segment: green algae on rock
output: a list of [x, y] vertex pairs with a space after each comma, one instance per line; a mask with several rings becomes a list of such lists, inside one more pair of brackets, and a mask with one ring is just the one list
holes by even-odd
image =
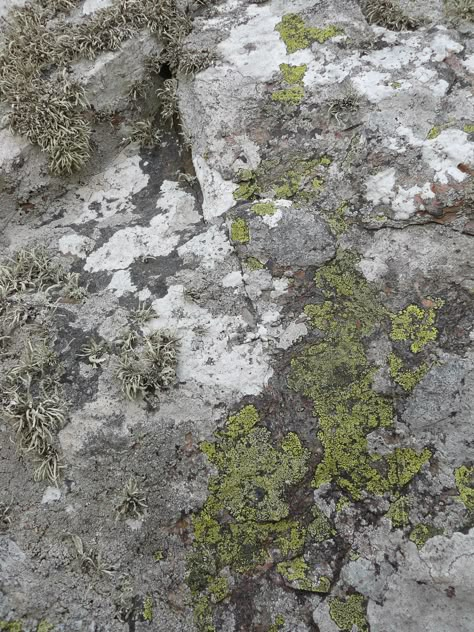
[[275, 26], [275, 30], [279, 32], [281, 38], [285, 44], [288, 54], [290, 54], [302, 49], [306, 48], [314, 42], [318, 42], [322, 44], [331, 38], [343, 33], [343, 30], [334, 25], [329, 25], [323, 28], [311, 27], [306, 26], [305, 22], [299, 15], [290, 13], [283, 16], [281, 21]]
[[345, 601], [338, 598], [334, 598], [330, 600], [329, 611], [331, 618], [341, 631], [346, 632], [351, 632], [355, 624], [360, 632], [365, 632], [368, 630], [366, 616], [366, 603], [363, 595], [356, 593], [349, 596]]

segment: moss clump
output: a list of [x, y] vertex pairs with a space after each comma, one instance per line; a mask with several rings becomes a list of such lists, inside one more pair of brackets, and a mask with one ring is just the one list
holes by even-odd
[[193, 519], [194, 539], [193, 552], [188, 562], [189, 570], [188, 584], [194, 596], [196, 622], [200, 630], [207, 630], [206, 626], [212, 625], [212, 614], [214, 601], [213, 588], [221, 570], [227, 567], [235, 573], [248, 572], [268, 559], [270, 546], [279, 547], [283, 555], [294, 555], [300, 553], [305, 537], [305, 530], [297, 521], [288, 519], [289, 509], [286, 499], [288, 489], [302, 480], [307, 470], [308, 453], [295, 433], [288, 433], [277, 445], [273, 444], [270, 432], [259, 424], [259, 415], [254, 406], [247, 406], [229, 418], [224, 429], [216, 434], [216, 441], [202, 444], [201, 448], [217, 470], [217, 474], [211, 477], [209, 483], [209, 495], [202, 509]]
[[320, 543], [333, 537], [336, 533], [336, 531], [329, 520], [318, 507], [313, 507], [312, 511], [314, 518], [308, 526], [307, 532], [313, 542]]
[[304, 77], [307, 70], [307, 65], [303, 64], [298, 66], [282, 63], [279, 67], [285, 82], [291, 85], [294, 84], [299, 84], [303, 82]]
[[387, 517], [389, 517], [391, 521], [393, 526], [399, 528], [403, 528], [409, 524], [409, 509], [410, 505], [408, 499], [403, 496], [396, 500], [392, 503], [388, 512], [387, 513]]
[[248, 268], [253, 271], [264, 269], [264, 264], [256, 258], [254, 257], [248, 257], [245, 262]]
[[304, 97], [304, 90], [302, 86], [291, 86], [288, 88], [274, 91], [271, 96], [272, 100], [276, 102], [285, 103], [293, 105], [297, 105], [301, 102]]
[[244, 244], [250, 242], [250, 235], [249, 228], [245, 220], [240, 217], [232, 222], [231, 227], [231, 237], [232, 241]]
[[438, 529], [430, 525], [420, 523], [414, 527], [410, 533], [409, 537], [410, 541], [414, 542], [419, 550], [426, 544], [429, 539], [437, 535], [441, 535], [444, 531], [442, 529]]
[[322, 576], [317, 584], [316, 584], [307, 578], [309, 566], [301, 556], [288, 561], [277, 564], [277, 571], [289, 582], [296, 585], [297, 589], [310, 592], [325, 593], [329, 592], [330, 586], [330, 580], [326, 577]]
[[153, 621], [153, 600], [151, 596], [147, 595], [144, 600], [143, 611], [143, 618], [144, 620], [149, 622]]
[[469, 511], [474, 511], [474, 466], [469, 467], [464, 465], [455, 470], [455, 480], [459, 495], [459, 499]]
[[324, 43], [329, 39], [343, 33], [343, 30], [333, 25], [329, 25], [323, 28], [307, 27], [303, 19], [298, 14], [285, 14], [279, 23], [275, 26], [275, 30], [279, 32], [281, 38], [285, 44], [288, 53], [290, 54], [307, 47], [314, 42]]
[[368, 630], [366, 616], [366, 605], [364, 597], [356, 592], [345, 600], [337, 598], [330, 599], [329, 612], [331, 617], [340, 630], [346, 632], [350, 632], [355, 625], [360, 632], [365, 632]]
[[252, 204], [251, 211], [260, 216], [269, 216], [274, 215], [276, 211], [276, 205], [272, 202], [262, 202], [258, 203]]
[[402, 387], [406, 391], [412, 391], [415, 386], [419, 383], [428, 372], [430, 367], [426, 363], [422, 363], [418, 368], [412, 370], [404, 369], [404, 364], [402, 359], [394, 353], [391, 353], [389, 357], [389, 368], [390, 374], [394, 381]]
[[314, 412], [319, 422], [318, 437], [324, 449], [323, 459], [316, 468], [313, 484], [317, 487], [333, 481], [354, 499], [362, 499], [363, 492], [381, 494], [387, 492], [396, 493], [413, 478], [430, 455], [429, 451], [424, 451], [419, 455], [411, 450], [398, 450], [386, 457], [369, 453], [367, 435], [377, 428], [390, 426], [392, 422], [392, 403], [372, 389], [371, 384], [375, 369], [369, 364], [364, 347], [364, 338], [373, 332], [387, 312], [379, 304], [374, 291], [354, 266], [357, 260], [350, 252], [339, 252], [336, 258], [316, 273], [315, 280], [325, 299], [321, 304], [306, 306], [305, 311], [313, 326], [325, 334], [324, 341], [308, 346], [299, 357], [293, 358], [289, 386], [313, 400]]
[[440, 298], [434, 301], [428, 299], [433, 306], [426, 308], [421, 308], [416, 305], [410, 305], [396, 314], [391, 316], [392, 326], [390, 336], [393, 341], [411, 341], [410, 349], [414, 353], [418, 353], [431, 341], [437, 340], [438, 331], [434, 324], [436, 320], [436, 312], [445, 303]]

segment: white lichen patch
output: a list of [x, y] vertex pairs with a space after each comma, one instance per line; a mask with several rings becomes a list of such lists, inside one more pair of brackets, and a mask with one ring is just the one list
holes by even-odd
[[208, 221], [225, 213], [234, 205], [235, 201], [233, 197], [233, 193], [238, 186], [232, 182], [225, 181], [217, 170], [211, 168], [202, 156], [197, 155], [193, 157], [193, 162], [198, 180], [200, 184], [203, 197], [203, 201], [202, 206], [204, 218]]
[[62, 254], [70, 254], [81, 258], [85, 258], [89, 252], [93, 249], [95, 242], [88, 237], [75, 233], [71, 233], [60, 238], [58, 242], [59, 250]]
[[[241, 316], [215, 315], [192, 302], [186, 300], [183, 286], [175, 285], [170, 287], [166, 296], [153, 302], [153, 306], [159, 317], [149, 324], [150, 331], [162, 328], [175, 331], [180, 341], [180, 358], [177, 369], [178, 381], [218, 389], [223, 400], [259, 393], [273, 374], [266, 353], [260, 340], [249, 340], [250, 336], [246, 333], [248, 326]], [[204, 344], [197, 347], [194, 343], [197, 331]]]
[[119, 297], [123, 296], [124, 294], [133, 292], [137, 290], [136, 286], [132, 283], [130, 271], [128, 270], [119, 270], [114, 273], [108, 287], [108, 289], [112, 291]]
[[234, 251], [231, 245], [227, 234], [216, 226], [211, 226], [208, 230], [192, 238], [188, 241], [178, 248], [178, 253], [185, 263], [191, 262], [196, 258], [200, 259], [203, 267], [209, 269], [214, 269], [218, 263], [222, 261]]
[[201, 221], [199, 214], [194, 207], [194, 197], [178, 189], [176, 183], [164, 183], [163, 196], [157, 201], [157, 207], [166, 210], [154, 216], [147, 226], [132, 226], [118, 230], [108, 241], [88, 257], [85, 266], [86, 271], [115, 270], [125, 269], [131, 265], [136, 258], [147, 256], [152, 257], [169, 255], [180, 241], [181, 232], [188, 227]]

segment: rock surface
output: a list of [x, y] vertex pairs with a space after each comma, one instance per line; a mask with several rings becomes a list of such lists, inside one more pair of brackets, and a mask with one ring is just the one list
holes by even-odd
[[[0, 471], [0, 630], [15, 632], [118, 632], [151, 630], [177, 632], [471, 632], [473, 628], [474, 446], [473, 212], [474, 208], [474, 11], [470, 0], [366, 0], [224, 0], [217, 2], [177, 3], [193, 20], [186, 47], [216, 52], [205, 68], [192, 73], [155, 59], [173, 47], [169, 35], [140, 28], [117, 47], [88, 60], [79, 55], [67, 67], [68, 76], [83, 84], [88, 104], [83, 114], [92, 128], [90, 161], [71, 176], [50, 175], [47, 156], [23, 136], [12, 134], [4, 117], [0, 126], [0, 360], [1, 364]], [[88, 1], [61, 4], [50, 25], [85, 23], [115, 3]], [[46, 444], [60, 456], [60, 473], [41, 481], [46, 456], [36, 450], [27, 410], [40, 411], [36, 427], [46, 427]], [[164, 90], [169, 79], [177, 81], [177, 110], [167, 121], [160, 118]], [[17, 258], [24, 252], [43, 257], [41, 264]], [[8, 15], [9, 3], [0, 2], [0, 16]]]

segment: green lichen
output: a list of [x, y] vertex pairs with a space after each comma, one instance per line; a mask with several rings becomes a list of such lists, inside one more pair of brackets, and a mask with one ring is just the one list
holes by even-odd
[[238, 177], [239, 184], [238, 188], [234, 191], [233, 195], [234, 199], [239, 200], [250, 200], [254, 199], [259, 190], [258, 186], [256, 182], [256, 173], [249, 169], [244, 169], [239, 172]]
[[336, 504], [336, 512], [338, 513], [342, 511], [348, 506], [350, 505], [350, 499], [345, 496], [341, 496], [338, 500]]
[[38, 624], [37, 631], [35, 632], [50, 632], [54, 629], [53, 625], [48, 623], [47, 621], [43, 620]]
[[22, 623], [19, 621], [10, 621], [12, 622], [4, 621], [0, 621], [0, 631], [5, 632], [22, 632], [23, 630]]
[[433, 307], [422, 308], [413, 304], [408, 306], [396, 314], [391, 316], [392, 326], [390, 336], [393, 341], [411, 341], [410, 349], [414, 353], [418, 353], [430, 342], [437, 339], [438, 331], [434, 324], [436, 320], [436, 311], [443, 306], [444, 301], [440, 299], [435, 300], [427, 299]]
[[474, 133], [474, 124], [467, 124], [465, 125], [464, 126], [463, 131], [468, 134], [470, 134]]
[[279, 32], [281, 38], [285, 44], [288, 52], [290, 54], [307, 47], [314, 42], [324, 43], [329, 39], [343, 33], [343, 30], [333, 25], [329, 25], [323, 28], [307, 27], [303, 19], [296, 14], [285, 14], [279, 23], [275, 26], [275, 30]]
[[268, 628], [268, 632], [279, 632], [284, 625], [285, 624], [285, 620], [283, 616], [281, 615], [277, 615], [273, 624]]
[[333, 537], [336, 533], [336, 531], [333, 527], [330, 521], [319, 508], [313, 507], [312, 511], [314, 518], [308, 526], [307, 532], [313, 542], [320, 543]]
[[205, 442], [200, 446], [218, 472], [209, 479], [209, 495], [202, 509], [193, 519], [194, 541], [193, 552], [188, 561], [189, 573], [187, 582], [194, 597], [196, 622], [200, 631], [212, 624], [213, 605], [216, 601], [216, 593], [222, 597], [224, 588], [219, 574], [225, 567], [236, 573], [247, 573], [270, 558], [269, 547], [278, 548], [283, 556], [301, 554], [307, 532], [298, 521], [289, 518], [288, 489], [302, 481], [306, 473], [309, 454], [295, 433], [290, 432], [275, 444], [269, 431], [260, 425], [259, 414], [254, 406], [249, 405], [228, 418], [225, 428], [216, 433], [216, 442]]
[[346, 215], [348, 207], [347, 202], [343, 202], [337, 209], [331, 212], [326, 213], [329, 226], [334, 235], [339, 236], [343, 234], [347, 230], [348, 226], [346, 219]]
[[394, 353], [391, 353], [389, 357], [389, 368], [390, 374], [394, 381], [402, 387], [406, 391], [412, 391], [415, 386], [420, 382], [430, 369], [429, 365], [423, 363], [415, 369], [411, 370], [404, 368], [404, 364], [402, 359]]
[[296, 66], [288, 64], [282, 63], [279, 67], [285, 82], [291, 85], [296, 84], [302, 83], [307, 69], [307, 64]]
[[308, 565], [302, 557], [298, 557], [288, 561], [277, 564], [277, 571], [291, 583], [295, 585], [297, 589], [310, 592], [325, 593], [329, 592], [330, 586], [330, 579], [324, 576], [320, 577], [318, 583], [316, 584], [307, 577], [309, 569]]
[[245, 262], [248, 268], [253, 271], [260, 270], [264, 268], [264, 264], [256, 258], [254, 257], [248, 257]]
[[232, 241], [244, 244], [250, 242], [250, 235], [249, 228], [245, 220], [240, 217], [232, 222], [231, 227], [231, 237]]
[[396, 500], [392, 503], [388, 512], [387, 513], [387, 517], [389, 517], [391, 521], [393, 526], [399, 528], [403, 528], [409, 524], [409, 511], [410, 505], [409, 501], [406, 497], [402, 496]]
[[401, 88], [402, 84], [400, 82], [396, 81], [395, 81], [390, 84], [392, 88], [397, 89]]
[[285, 103], [293, 105], [297, 105], [301, 103], [301, 102], [304, 97], [304, 87], [297, 85], [287, 88], [283, 89], [274, 91], [271, 96], [272, 100], [276, 102]]
[[474, 466], [469, 467], [464, 465], [455, 470], [455, 480], [459, 495], [458, 499], [460, 500], [469, 511], [474, 511]]
[[442, 529], [438, 529], [430, 525], [420, 523], [413, 528], [409, 535], [409, 539], [416, 544], [417, 548], [420, 549], [424, 546], [429, 539], [437, 535], [441, 535], [444, 531]]
[[334, 482], [354, 499], [361, 499], [364, 493], [379, 494], [396, 493], [414, 477], [431, 454], [427, 450], [419, 454], [409, 449], [400, 449], [387, 456], [369, 452], [367, 435], [375, 429], [391, 426], [393, 413], [391, 401], [373, 390], [371, 384], [376, 369], [369, 364], [364, 347], [364, 338], [375, 330], [386, 315], [373, 289], [355, 268], [356, 258], [351, 253], [344, 251], [316, 273], [315, 280], [325, 299], [322, 303], [306, 306], [305, 311], [312, 325], [324, 334], [324, 340], [308, 346], [300, 355], [292, 360], [292, 369], [289, 380], [290, 387], [311, 399], [314, 404], [314, 413], [319, 423], [318, 437], [324, 450], [323, 458], [316, 468], [313, 483], [315, 487]]
[[274, 215], [276, 211], [276, 205], [272, 202], [262, 202], [258, 203], [252, 204], [251, 211], [260, 216], [269, 216]]
[[435, 126], [430, 129], [430, 130], [427, 135], [427, 139], [429, 140], [433, 140], [437, 138], [440, 134], [443, 128], [439, 126]]
[[143, 611], [143, 618], [144, 620], [149, 622], [153, 621], [153, 600], [151, 596], [147, 595], [144, 600]]
[[157, 550], [153, 553], [153, 557], [154, 561], [158, 562], [163, 560], [164, 559], [164, 555], [162, 550]]
[[366, 602], [362, 595], [355, 593], [344, 600], [337, 598], [330, 599], [329, 612], [332, 619], [339, 629], [345, 632], [350, 632], [356, 625], [359, 632], [365, 632], [368, 630], [366, 616]]
[[230, 594], [229, 585], [227, 579], [223, 577], [218, 577], [209, 584], [208, 588], [211, 598], [212, 603], [218, 603], [222, 601]]

